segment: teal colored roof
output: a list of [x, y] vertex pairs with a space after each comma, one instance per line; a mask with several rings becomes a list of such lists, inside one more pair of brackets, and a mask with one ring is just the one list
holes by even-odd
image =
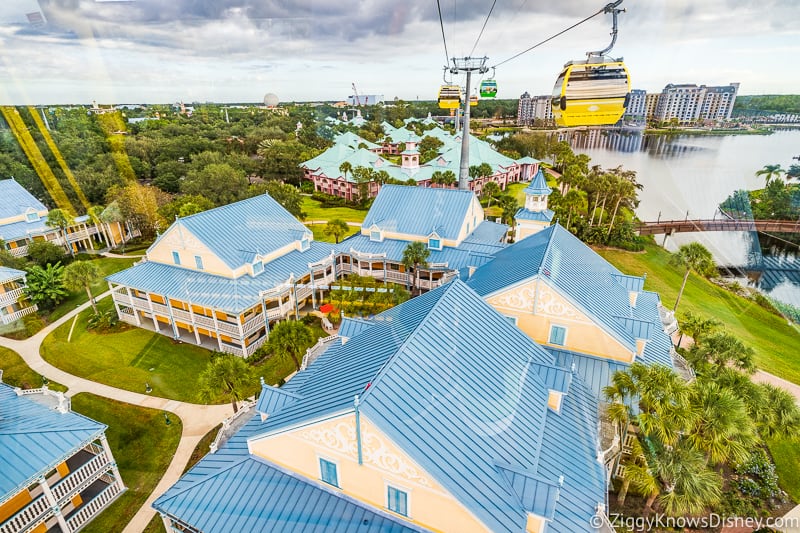
[[365, 145], [369, 149], [374, 149], [379, 148], [379, 145], [369, 141], [350, 131], [339, 134], [333, 142], [338, 145], [344, 145], [353, 149], [358, 149], [361, 145]]
[[233, 279], [177, 266], [148, 261], [111, 275], [105, 279], [110, 282], [169, 297], [236, 314], [243, 312], [261, 301], [259, 293], [284, 283], [293, 273], [296, 280], [309, 272], [308, 264], [316, 262], [330, 256], [334, 245], [315, 241], [310, 243], [309, 249], [303, 252], [295, 250], [264, 265], [264, 272], [253, 277], [246, 275]]
[[47, 209], [43, 204], [13, 179], [8, 179], [4, 180], [0, 180], [0, 198], [2, 198], [2, 202], [0, 202], [0, 219], [8, 218], [18, 216], [25, 213], [30, 210], [37, 211], [46, 211]]
[[532, 157], [528, 156], [520, 158], [516, 160], [516, 162], [521, 165], [528, 164], [534, 164], [541, 163], [541, 161]]
[[441, 238], [456, 240], [461, 229], [465, 224], [468, 211], [476, 197], [472, 191], [463, 190], [386, 185], [381, 188], [362, 224], [363, 228], [371, 228], [374, 224], [384, 231], [426, 237], [435, 231]]
[[522, 191], [527, 195], [549, 195], [552, 193], [552, 189], [548, 186], [542, 170], [540, 168], [529, 185]]
[[0, 266], [0, 284], [13, 280], [22, 278], [27, 274], [23, 271], [3, 266]]
[[[514, 160], [494, 150], [490, 144], [473, 136], [470, 135], [469, 166], [475, 166], [485, 162], [489, 164], [495, 172], [503, 168], [509, 168], [517, 164]], [[460, 141], [454, 141], [449, 149], [445, 149], [440, 156], [450, 164], [460, 162]]]
[[311, 232], [282, 206], [268, 195], [264, 194], [251, 198], [182, 218], [173, 223], [165, 233], [178, 230], [182, 227], [186, 228], [228, 266], [233, 269], [252, 262], [256, 255], [266, 255], [306, 236], [311, 236]]
[[531, 211], [523, 207], [518, 209], [514, 216], [515, 220], [524, 220], [537, 221], [549, 223], [551, 222], [554, 216], [554, 211], [547, 209], [543, 211]]
[[73, 412], [61, 413], [39, 403], [27, 395], [17, 396], [13, 388], [0, 382], [0, 504], [31, 484], [40, 477], [46, 474], [87, 444], [100, 436], [107, 426]]
[[[377, 315], [369, 326], [344, 344], [330, 348], [284, 387], [302, 398], [270, 414], [263, 426], [266, 435], [353, 410], [353, 395], [360, 395], [360, 411], [492, 531], [523, 531], [530, 510], [552, 517], [554, 531], [583, 531], [597, 504], [604, 501], [605, 481], [602, 466], [595, 460], [597, 402], [577, 377], [553, 366], [554, 359], [459, 280]], [[548, 388], [566, 391], [560, 415], [547, 409]]]
[[247, 439], [261, 428], [260, 416], [251, 414], [245, 425], [213, 454], [209, 453], [153, 504], [154, 509], [168, 514], [201, 531], [220, 533], [260, 532], [275, 531], [295, 533], [336, 531], [343, 533], [409, 533], [422, 530], [378, 509], [372, 508], [329, 488], [323, 484], [302, 478], [275, 465], [248, 454]]
[[554, 286], [573, 304], [584, 312], [631, 351], [635, 350], [637, 338], [645, 332], [655, 336], [658, 331], [662, 332], [655, 302], [644, 299], [634, 308], [630, 308], [628, 282], [620, 278], [621, 272], [557, 223], [539, 232], [519, 241], [498, 252], [493, 259], [478, 269], [467, 283], [481, 295], [485, 297], [524, 281], [537, 277]]
[[365, 319], [354, 317], [343, 317], [339, 326], [338, 335], [344, 338], [349, 338], [353, 337], [371, 326], [372, 322]]

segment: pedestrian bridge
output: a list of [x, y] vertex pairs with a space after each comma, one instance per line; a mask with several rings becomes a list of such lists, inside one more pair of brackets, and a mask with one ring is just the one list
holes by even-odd
[[671, 235], [675, 233], [688, 232], [729, 231], [754, 231], [770, 233], [800, 233], [800, 220], [755, 220], [757, 221], [730, 219], [685, 219], [683, 220], [671, 220], [647, 221], [638, 223], [636, 230], [639, 235], [653, 235], [662, 234]]

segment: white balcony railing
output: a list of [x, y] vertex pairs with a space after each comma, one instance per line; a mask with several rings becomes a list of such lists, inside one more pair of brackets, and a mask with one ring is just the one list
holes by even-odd
[[37, 305], [33, 305], [7, 315], [2, 315], [2, 321], [4, 324], [8, 324], [14, 321], [23, 317], [31, 314], [37, 311]]
[[21, 287], [4, 293], [0, 293], [0, 307], [14, 303], [16, 303], [19, 299], [24, 293]]
[[53, 511], [44, 495], [41, 495], [25, 507], [0, 525], [0, 533], [16, 533], [22, 531], [28, 531], [45, 521], [51, 515]]
[[105, 453], [101, 453], [90, 460], [82, 466], [68, 475], [52, 487], [53, 494], [57, 501], [61, 502], [61, 500], [78, 492], [90, 485], [108, 469], [109, 463], [108, 459]]
[[71, 531], [77, 530], [90, 520], [103, 509], [120, 494], [122, 490], [117, 483], [112, 483], [94, 498], [84, 505], [71, 517], [66, 521]]

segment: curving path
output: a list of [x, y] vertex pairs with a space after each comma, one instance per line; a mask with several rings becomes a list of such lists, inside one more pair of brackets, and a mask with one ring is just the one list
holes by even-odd
[[[0, 337], [0, 346], [16, 351], [33, 370], [53, 381], [60, 383], [69, 389], [66, 395], [70, 397], [81, 392], [90, 392], [97, 395], [143, 407], [167, 411], [180, 417], [183, 424], [181, 439], [172, 460], [163, 476], [144, 504], [128, 524], [123, 533], [141, 533], [155, 514], [151, 506], [154, 500], [179, 479], [193, 451], [203, 436], [232, 414], [230, 404], [216, 405], [199, 405], [127, 391], [91, 381], [68, 373], [46, 362], [40, 355], [40, 346], [47, 335], [60, 325], [70, 320], [77, 314], [88, 308], [90, 304], [86, 302], [28, 339], [16, 340]], [[95, 298], [99, 300], [110, 295], [110, 290]]]

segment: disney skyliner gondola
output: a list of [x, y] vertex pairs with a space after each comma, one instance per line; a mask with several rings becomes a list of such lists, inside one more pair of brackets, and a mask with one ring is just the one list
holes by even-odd
[[[623, 0], [618, 0], [608, 4], [595, 14], [612, 14], [613, 20], [611, 44], [603, 50], [587, 53], [587, 59], [566, 62], [553, 87], [551, 106], [556, 125], [564, 127], [612, 125], [619, 121], [626, 109], [630, 96], [630, 76], [622, 58], [613, 58], [608, 55], [615, 44], [618, 32], [618, 14], [626, 10], [618, 8]], [[445, 80], [446, 84], [440, 87], [438, 98], [439, 107], [445, 109], [456, 109], [463, 103], [465, 97], [461, 87]], [[484, 80], [480, 83], [479, 92], [481, 99], [492, 99], [496, 97], [498, 85], [493, 72], [497, 65], [493, 69], [492, 78]], [[547, 39], [502, 63], [521, 55], [551, 39]], [[473, 106], [477, 104], [477, 96], [467, 96]], [[486, 67], [482, 72], [489, 71]]]

